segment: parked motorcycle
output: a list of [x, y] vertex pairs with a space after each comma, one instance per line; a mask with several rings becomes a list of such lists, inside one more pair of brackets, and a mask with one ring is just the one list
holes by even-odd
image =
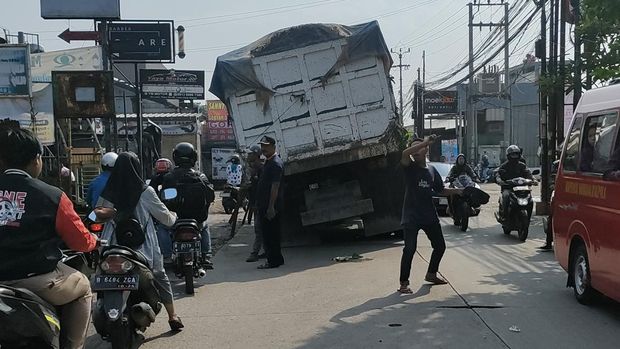
[[[0, 348], [46, 348], [59, 349], [60, 330], [61, 326], [60, 319], [57, 309], [30, 291], [22, 288], [15, 288], [4, 285], [0, 285], [0, 330]], [[64, 250], [61, 262], [88, 275], [92, 270], [89, 265], [89, 261], [84, 253]], [[105, 245], [105, 240], [99, 243]]]
[[504, 182], [504, 184], [510, 186], [510, 197], [508, 207], [504, 209], [501, 208], [502, 202], [501, 196], [499, 200], [500, 206], [500, 212], [505, 212], [507, 217], [502, 217], [498, 211], [495, 214], [496, 219], [502, 226], [504, 234], [508, 235], [513, 231], [517, 231], [519, 239], [526, 242], [529, 232], [529, 228], [533, 207], [533, 199], [531, 193], [533, 185], [537, 185], [536, 181], [519, 177]]
[[[231, 214], [236, 208], [238, 204], [239, 200], [239, 192], [240, 188], [235, 186], [227, 185], [224, 190], [220, 195], [222, 199], [222, 204], [224, 208], [226, 214]], [[241, 204], [241, 208], [246, 209], [249, 201], [245, 198]]]

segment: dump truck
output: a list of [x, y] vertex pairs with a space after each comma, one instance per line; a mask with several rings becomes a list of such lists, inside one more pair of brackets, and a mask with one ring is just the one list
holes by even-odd
[[361, 217], [366, 236], [399, 231], [404, 185], [398, 161], [406, 141], [406, 133], [398, 116], [389, 73], [393, 62], [377, 21], [351, 26], [332, 24], [309, 24], [283, 29], [267, 35], [251, 44], [219, 57], [209, 90], [227, 105], [240, 151], [256, 143], [265, 135], [276, 139], [278, 152], [285, 164], [285, 176], [283, 182], [284, 203], [281, 218], [284, 233], [292, 233]]

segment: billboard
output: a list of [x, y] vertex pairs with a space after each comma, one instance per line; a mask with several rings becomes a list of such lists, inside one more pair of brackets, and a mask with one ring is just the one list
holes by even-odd
[[429, 90], [424, 92], [424, 114], [456, 114], [458, 111], [458, 104], [457, 91], [434, 90]]
[[53, 71], [52, 74], [54, 116], [57, 118], [71, 118], [75, 117], [80, 118], [115, 117], [113, 78], [112, 71]]
[[139, 22], [131, 22], [111, 22], [108, 26], [108, 37], [111, 54], [115, 62], [165, 62], [174, 63], [175, 55], [173, 21]]
[[152, 69], [140, 69], [140, 82], [142, 89], [143, 96], [155, 98], [172, 99], [197, 99], [204, 100], [205, 90], [205, 72], [193, 70], [174, 70]]
[[0, 97], [31, 97], [31, 85], [29, 73], [30, 71], [30, 53], [28, 45], [0, 45]]
[[[21, 98], [6, 98], [0, 99], [0, 120], [14, 120], [19, 122], [20, 127], [32, 130], [43, 145], [52, 145], [55, 141], [55, 133], [52, 100], [52, 87], [47, 83], [47, 87], [39, 91], [33, 93], [31, 106], [29, 99]], [[31, 111], [35, 114], [33, 118]]]
[[235, 142], [235, 137], [233, 128], [228, 119], [228, 112], [225, 104], [218, 100], [209, 100], [207, 103], [207, 116], [202, 135], [204, 142]]
[[41, 17], [45, 19], [100, 19], [117, 20], [121, 18], [120, 11], [120, 0], [40, 0], [41, 13]]
[[101, 46], [89, 47], [32, 54], [31, 57], [31, 78], [33, 85], [33, 90], [37, 91], [45, 87], [52, 82], [52, 71], [103, 70], [102, 59], [102, 55]]

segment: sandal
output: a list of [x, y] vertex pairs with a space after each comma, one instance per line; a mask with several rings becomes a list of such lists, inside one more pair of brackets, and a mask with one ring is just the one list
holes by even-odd
[[180, 331], [183, 327], [184, 329], [184, 325], [181, 320], [180, 317], [177, 317], [176, 319], [168, 321], [170, 327], [172, 331]]
[[438, 274], [432, 274], [428, 273], [425, 278], [425, 281], [432, 283], [434, 285], [444, 285], [448, 284], [448, 281], [438, 276], [436, 275]]
[[398, 292], [402, 294], [412, 294], [413, 292], [409, 286], [409, 283], [407, 282], [405, 283], [401, 283], [399, 289], [397, 289]]

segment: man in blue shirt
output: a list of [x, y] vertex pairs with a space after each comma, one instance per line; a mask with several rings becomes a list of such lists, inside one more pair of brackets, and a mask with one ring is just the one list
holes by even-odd
[[95, 208], [98, 200], [109, 179], [111, 172], [114, 167], [118, 155], [113, 152], [109, 152], [104, 154], [101, 160], [102, 173], [93, 180], [90, 184], [87, 192], [86, 199], [87, 203], [93, 208]]
[[441, 259], [445, 251], [446, 247], [439, 219], [433, 201], [433, 195], [436, 194], [445, 196], [462, 194], [462, 189], [453, 189], [445, 188], [440, 174], [435, 168], [426, 164], [426, 159], [428, 148], [436, 139], [434, 134], [423, 139], [417, 138], [413, 139], [409, 147], [403, 151], [401, 159], [406, 183], [406, 189], [401, 223], [403, 227], [405, 244], [400, 267], [400, 287], [398, 291], [402, 293], [413, 293], [409, 286], [409, 279], [412, 261], [417, 248], [417, 238], [419, 230], [423, 230], [431, 242], [433, 250], [425, 280], [436, 285], [446, 284], [448, 282], [437, 275]]

